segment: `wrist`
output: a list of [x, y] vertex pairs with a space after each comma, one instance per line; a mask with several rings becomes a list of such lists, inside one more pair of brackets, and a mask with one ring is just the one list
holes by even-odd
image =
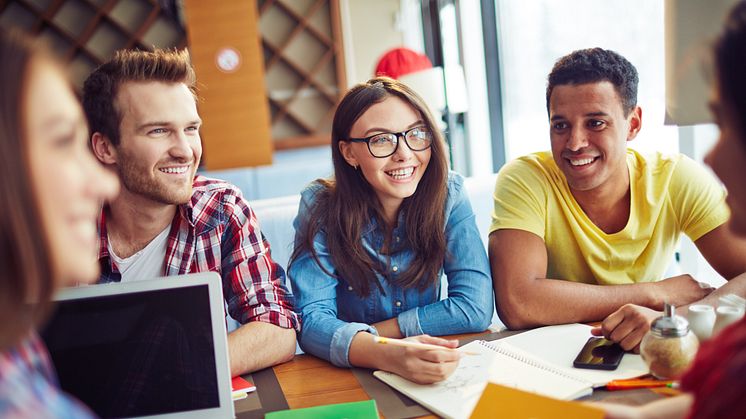
[[385, 369], [390, 357], [389, 345], [376, 344], [373, 339], [373, 335], [367, 332], [358, 332], [352, 339], [349, 350], [348, 358], [350, 365], [360, 367], [375, 369]]
[[662, 280], [657, 282], [648, 283], [644, 284], [639, 284], [645, 286], [645, 301], [644, 306], [653, 310], [657, 311], [662, 310], [665, 298], [665, 294], [662, 290]]

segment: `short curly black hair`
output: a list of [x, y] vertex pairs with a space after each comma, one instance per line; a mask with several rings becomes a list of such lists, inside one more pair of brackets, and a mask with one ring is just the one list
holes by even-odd
[[576, 85], [606, 81], [611, 82], [614, 86], [621, 100], [625, 116], [633, 110], [637, 104], [637, 92], [639, 80], [636, 68], [625, 58], [616, 52], [599, 48], [592, 48], [575, 51], [559, 59], [553, 67], [548, 77], [546, 93], [546, 104], [548, 114], [551, 94], [554, 88], [559, 85]]

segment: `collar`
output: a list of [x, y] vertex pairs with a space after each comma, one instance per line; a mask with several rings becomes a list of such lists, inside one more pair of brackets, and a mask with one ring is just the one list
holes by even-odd
[[101, 212], [98, 222], [97, 228], [99, 233], [98, 242], [98, 259], [100, 260], [106, 258], [110, 256], [108, 249], [108, 233], [106, 227], [106, 213], [108, 209], [108, 205], [104, 205]]
[[[183, 204], [178, 205], [174, 220], [178, 217], [181, 222], [186, 222], [197, 236], [213, 229], [219, 225], [223, 212], [221, 207], [219, 211], [209, 211], [216, 208], [210, 201], [215, 198], [210, 193], [211, 186], [214, 182], [200, 175], [196, 175], [193, 182], [193, 192], [189, 201]], [[101, 215], [98, 222], [99, 240], [99, 260], [110, 256], [108, 249], [108, 234], [106, 226], [106, 216], [110, 206], [106, 203], [102, 208]]]

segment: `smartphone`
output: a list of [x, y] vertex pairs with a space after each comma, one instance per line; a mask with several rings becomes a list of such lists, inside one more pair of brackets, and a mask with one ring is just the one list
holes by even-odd
[[574, 367], [579, 368], [607, 370], [615, 370], [618, 366], [625, 352], [623, 348], [617, 344], [604, 338], [595, 337], [591, 337], [585, 344], [573, 363]]

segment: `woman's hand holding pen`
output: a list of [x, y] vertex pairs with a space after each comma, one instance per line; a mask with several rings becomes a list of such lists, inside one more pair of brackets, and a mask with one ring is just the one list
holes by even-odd
[[442, 349], [393, 345], [377, 345], [383, 351], [387, 367], [381, 368], [397, 374], [411, 381], [421, 384], [429, 384], [444, 380], [454, 372], [462, 355], [460, 352], [454, 350], [458, 345], [458, 340], [450, 340], [423, 335], [403, 339], [407, 342], [418, 342], [442, 347]]
[[430, 384], [444, 380], [454, 372], [460, 359], [464, 354], [457, 350], [458, 341], [432, 337], [428, 335], [422, 335], [401, 339], [375, 336], [367, 332], [358, 332], [354, 337], [350, 345], [348, 358], [351, 365], [360, 367], [383, 370], [394, 373], [419, 384]]

